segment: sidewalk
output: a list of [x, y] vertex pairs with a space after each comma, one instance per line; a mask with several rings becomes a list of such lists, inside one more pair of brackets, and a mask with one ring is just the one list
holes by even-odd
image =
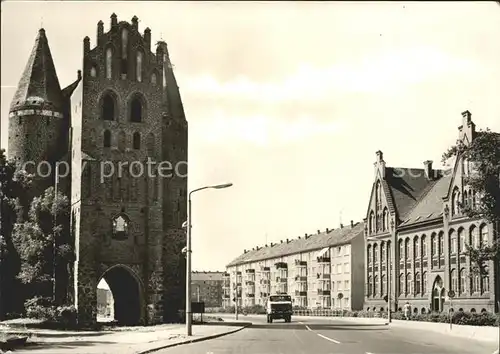
[[193, 326], [193, 336], [186, 338], [184, 325], [164, 325], [152, 327], [144, 327], [135, 331], [109, 332], [71, 332], [43, 330], [30, 330], [31, 336], [25, 347], [16, 349], [14, 353], [25, 354], [29, 353], [38, 354], [60, 354], [64, 353], [77, 354], [106, 354], [110, 353], [131, 354], [144, 354], [172, 346], [214, 338], [236, 332], [246, 327], [249, 323], [230, 323], [223, 322], [210, 324]]

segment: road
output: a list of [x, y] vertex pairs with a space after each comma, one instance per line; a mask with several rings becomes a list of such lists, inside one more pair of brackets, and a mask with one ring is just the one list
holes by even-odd
[[335, 354], [455, 354], [491, 354], [497, 349], [497, 345], [446, 336], [427, 331], [410, 330], [401, 328], [391, 328], [383, 324], [358, 324], [337, 319], [316, 318], [292, 319], [292, 323], [285, 323], [279, 320], [271, 324], [267, 324], [264, 317], [258, 316], [240, 316], [240, 318], [252, 322], [252, 326], [236, 333], [211, 340], [174, 347], [157, 352], [161, 354]]

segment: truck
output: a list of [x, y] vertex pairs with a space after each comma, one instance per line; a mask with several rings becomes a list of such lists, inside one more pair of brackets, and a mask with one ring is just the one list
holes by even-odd
[[266, 301], [266, 305], [267, 323], [272, 323], [276, 319], [283, 319], [287, 322], [291, 322], [291, 318], [293, 313], [292, 300], [290, 295], [282, 294], [278, 294], [276, 295], [270, 295]]

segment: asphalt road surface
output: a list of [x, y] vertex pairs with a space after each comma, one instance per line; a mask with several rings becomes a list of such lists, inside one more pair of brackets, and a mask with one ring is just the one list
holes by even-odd
[[391, 328], [382, 324], [358, 324], [337, 319], [309, 318], [302, 320], [298, 318], [292, 318], [292, 323], [286, 323], [282, 320], [278, 320], [271, 324], [267, 324], [264, 317], [256, 316], [243, 316], [239, 318], [252, 322], [252, 326], [235, 333], [214, 339], [161, 350], [158, 354], [425, 354], [492, 354], [497, 348], [496, 343], [487, 343], [447, 336], [428, 331], [410, 330], [402, 328]]

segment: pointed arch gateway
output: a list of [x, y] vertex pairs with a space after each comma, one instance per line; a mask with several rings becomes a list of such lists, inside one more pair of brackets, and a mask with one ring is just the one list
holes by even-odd
[[144, 287], [140, 278], [135, 271], [128, 266], [123, 264], [118, 264], [106, 269], [99, 279], [98, 284], [104, 280], [107, 284], [112, 294], [112, 313], [115, 321], [120, 325], [126, 325], [130, 326], [139, 325], [144, 322], [145, 309], [144, 306]]
[[442, 312], [445, 298], [445, 293], [443, 285], [443, 281], [440, 275], [437, 275], [433, 283], [432, 290], [431, 311], [436, 312]]

